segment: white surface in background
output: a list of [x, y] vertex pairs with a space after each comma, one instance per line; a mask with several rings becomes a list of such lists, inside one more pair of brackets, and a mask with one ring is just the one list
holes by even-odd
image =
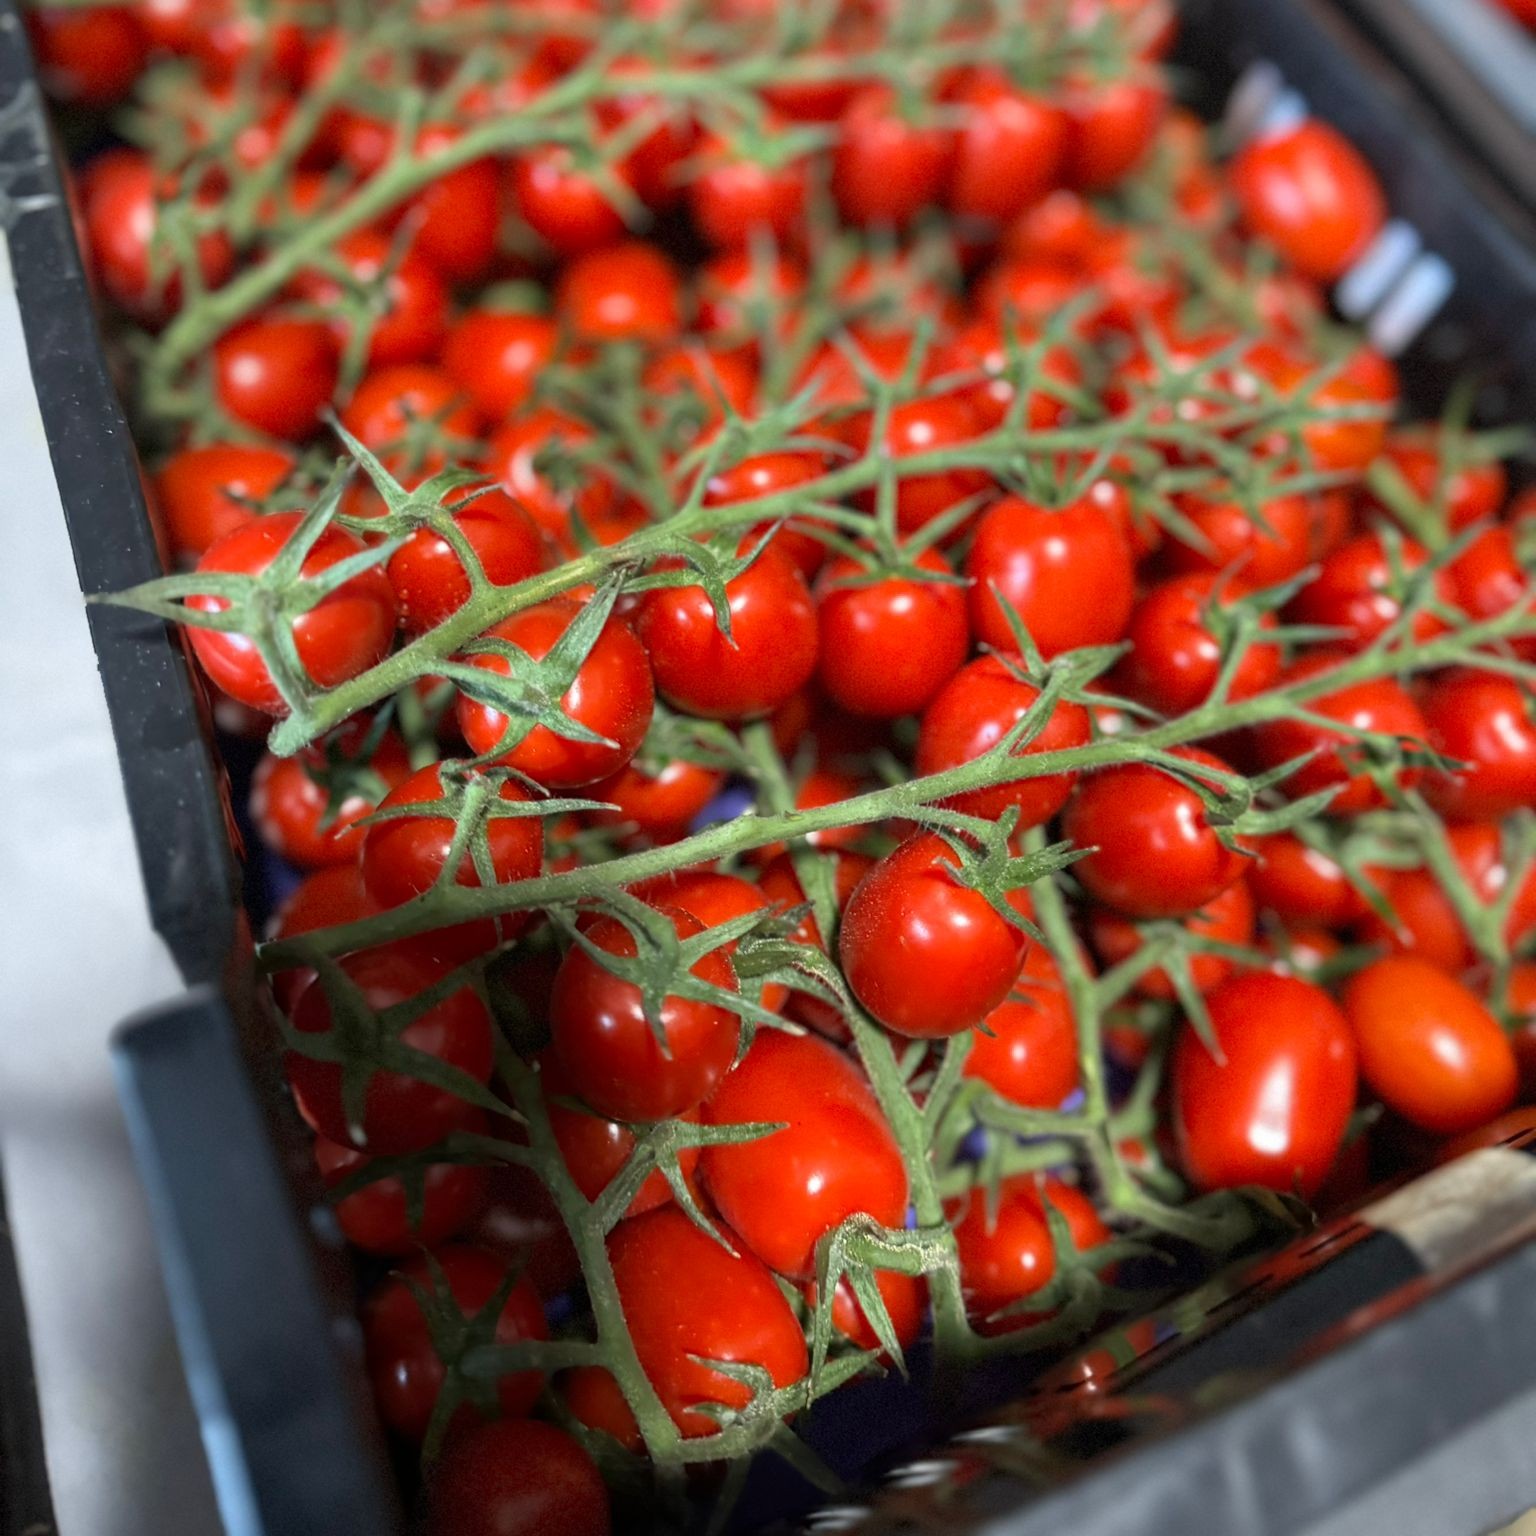
[[29, 1321], [58, 1527], [63, 1536], [208, 1536], [221, 1530], [173, 1336], [143, 1199], [128, 1148], [107, 1052], [108, 1034], [124, 1015], [179, 993], [182, 982], [149, 921], [110, 727], [22, 337], [6, 242], [0, 233], [0, 522], [7, 540], [0, 566], [0, 1163]]

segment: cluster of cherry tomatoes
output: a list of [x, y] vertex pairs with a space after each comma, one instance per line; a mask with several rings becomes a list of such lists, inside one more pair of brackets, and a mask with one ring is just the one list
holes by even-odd
[[[303, 878], [274, 922], [278, 944], [373, 920], [375, 938], [277, 970], [287, 1077], [348, 1240], [397, 1266], [363, 1300], [370, 1373], [389, 1429], [433, 1450], [430, 1517], [439, 1533], [605, 1531], [611, 1514], [597, 1460], [732, 1434], [762, 1394], [790, 1394], [811, 1371], [828, 1241], [863, 1222], [888, 1258], [834, 1271], [833, 1354], [911, 1348], [951, 1285], [973, 1338], [994, 1343], [1052, 1318], [1069, 1272], [1113, 1273], [1092, 1255], [1129, 1226], [1102, 1196], [1103, 1156], [1160, 1192], [1262, 1187], [1310, 1200], [1347, 1200], [1377, 1143], [1474, 1133], [1515, 1103], [1536, 995], [1536, 895], [1521, 818], [1536, 805], [1529, 497], [1511, 497], [1504, 466], [1458, 423], [1397, 426], [1393, 366], [1327, 320], [1326, 288], [1369, 248], [1386, 216], [1370, 167], [1321, 121], [1266, 134], [1222, 164], [1157, 70], [1171, 33], [1163, 6], [1092, 0], [956, 5], [926, 67], [896, 4], [849, 0], [796, 64], [696, 101], [643, 52], [617, 57], [557, 141], [459, 161], [295, 261], [284, 246], [405, 168], [582, 82], [612, 7], [419, 0], [420, 27], [457, 25], [497, 66], [456, 77], [450, 50], [363, 41], [293, 8], [146, 0], [31, 16], [43, 75], [63, 101], [101, 108], [136, 93], [141, 138], [97, 154], [76, 180], [83, 242], [102, 293], [153, 345], [274, 265], [282, 279], [194, 362], [195, 414], [144, 399], [152, 501], [171, 561], [210, 580], [182, 587], [194, 655], [227, 707], [276, 718], [425, 657], [292, 755], [262, 758], [250, 805], [262, 841]], [[1033, 1165], [1007, 1114], [1096, 1138], [1101, 1155]], [[773, 4], [630, 5], [656, 27], [686, 12], [768, 37]], [[557, 1369], [534, 1364], [541, 1341], [613, 1337], [598, 1296], [617, 1299], [624, 1349]], [[405, 85], [454, 110], [405, 141], [383, 102]], [[1032, 888], [1008, 874], [1051, 828], [1078, 856]], [[745, 782], [763, 814], [805, 813], [768, 838], [713, 808]], [[370, 471], [324, 494], [332, 411]], [[262, 167], [287, 156], [255, 222], [219, 221]], [[996, 1105], [982, 1154], [941, 1109]], [[552, 880], [548, 911], [481, 898], [531, 880]], [[946, 1234], [929, 1269], [891, 1256], [928, 1226]], [[531, 1362], [495, 1378], [465, 1364], [499, 1345]], [[353, 82], [295, 139], [307, 101], [346, 71]], [[1040, 29], [1035, 74], [998, 16]], [[1144, 1077], [1137, 1123], [1103, 1075]], [[645, 875], [608, 878], [607, 863], [640, 855]]]

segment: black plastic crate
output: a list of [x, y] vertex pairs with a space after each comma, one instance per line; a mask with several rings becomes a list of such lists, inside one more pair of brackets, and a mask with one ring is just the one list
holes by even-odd
[[[887, 1436], [895, 1454], [868, 1500], [835, 1503], [810, 1517], [817, 1530], [1123, 1533], [1296, 1533], [1349, 1509], [1370, 1529], [1475, 1533], [1536, 1502], [1536, 1463], [1508, 1449], [1536, 1432], [1536, 1311], [1524, 1304], [1536, 1274], [1536, 1160], [1507, 1149], [1419, 1181], [1415, 1193], [1301, 1240], [1083, 1351], [1021, 1400], [952, 1436], [920, 1424]], [[93, 628], [155, 916], [192, 990], [124, 1028], [117, 1047], [123, 1093], [158, 1232], [179, 1340], [231, 1536], [385, 1536], [402, 1522], [387, 1460], [363, 1390], [349, 1272], [330, 1222], [314, 1220], [314, 1183], [277, 1080], [271, 1032], [252, 985], [224, 781], [181, 644], [156, 623], [116, 609], [93, 609]], [[1490, 422], [1536, 417], [1536, 239], [1419, 107], [1406, 80], [1318, 0], [1190, 0], [1180, 56], [1194, 100], [1214, 111], [1241, 85], [1240, 107], [1288, 88], [1355, 140], [1378, 167], [1400, 229], [1370, 283], [1357, 278], [1344, 306], [1386, 332], [1402, 325], [1413, 283], [1451, 284], [1400, 360], [1413, 403], [1433, 412], [1458, 370], [1477, 372], [1481, 417]], [[160, 569], [129, 440], [105, 365], [53, 163], [12, 0], [0, 0], [0, 102], [12, 101], [0, 185], [30, 208], [7, 221], [32, 363], [85, 592], [105, 591], [146, 579]], [[795, 1498], [764, 1485], [758, 1508], [789, 1519]]]

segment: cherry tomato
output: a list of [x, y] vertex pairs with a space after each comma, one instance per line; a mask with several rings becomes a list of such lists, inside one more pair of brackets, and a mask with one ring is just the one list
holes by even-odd
[[[412, 222], [412, 252], [428, 261], [449, 284], [465, 284], [484, 280], [496, 257], [503, 211], [502, 176], [496, 159], [485, 157], [437, 175], [409, 204], [405, 217]], [[417, 141], [417, 153], [427, 157], [446, 149], [464, 130], [454, 125], [438, 124], [425, 127]]]
[[[360, 1119], [353, 1120], [343, 1065], [289, 1051], [283, 1063], [299, 1111], [311, 1128], [329, 1140], [373, 1154], [392, 1155], [420, 1150], [438, 1141], [462, 1121], [465, 1100], [410, 1074], [408, 1066], [370, 1071], [361, 1100]], [[493, 1065], [492, 1024], [483, 1004], [466, 983], [413, 1018], [395, 1037], [397, 1044], [459, 1070], [481, 1084], [489, 1079]], [[411, 1001], [441, 980], [449, 968], [446, 962], [431, 963], [422, 949], [369, 950], [340, 960], [340, 969], [373, 1014]], [[291, 1011], [294, 1030], [308, 1034], [332, 1034], [336, 1031], [331, 1000], [318, 977], [301, 991]], [[349, 1014], [340, 1027], [343, 1038], [332, 1043], [345, 1045], [357, 1026]], [[377, 1049], [364, 1042], [360, 1058], [371, 1062]]]
[[[379, 910], [364, 885], [356, 862], [319, 869], [304, 878], [276, 913], [269, 927], [269, 940], [276, 941], [321, 929], [346, 924], [374, 914]], [[309, 967], [298, 967], [277, 973], [272, 978], [273, 993], [280, 1009], [291, 1014], [293, 1002], [316, 973]]]
[[[1022, 664], [1017, 656], [986, 655], [962, 667], [939, 692], [922, 716], [916, 756], [916, 772], [924, 776], [949, 770], [978, 759], [1000, 742], [1025, 716], [1040, 696], [1039, 690], [1021, 676]], [[1063, 807], [1077, 779], [1075, 770], [1024, 778], [950, 796], [945, 803], [962, 812], [995, 819], [1011, 806], [1020, 808], [1019, 831], [1046, 823]], [[1087, 711], [1074, 701], [1058, 700], [1043, 730], [1013, 754], [1022, 758], [1085, 746], [1091, 737]]]
[[[967, 399], [953, 394], [898, 402], [889, 412], [881, 451], [895, 461], [946, 451], [976, 438], [980, 427]], [[897, 469], [896, 518], [899, 532], [913, 533], [970, 499], [980, 497], [991, 489], [993, 482], [983, 470], [959, 467], [924, 473], [910, 473]], [[864, 413], [836, 426], [837, 435], [846, 438], [856, 455], [867, 452], [873, 427], [872, 414]], [[865, 490], [854, 497], [856, 504], [874, 511], [877, 493]]]
[[482, 1425], [450, 1442], [433, 1470], [427, 1529], [431, 1536], [608, 1536], [610, 1529], [609, 1497], [601, 1475], [582, 1445], [557, 1426], [533, 1420], [515, 1419]]
[[1310, 1198], [1322, 1185], [1339, 1152], [1355, 1100], [1357, 1074], [1356, 1045], [1344, 1016], [1325, 991], [1307, 982], [1265, 971], [1236, 975], [1206, 994], [1206, 1006], [1221, 1056], [1214, 1055], [1188, 1022], [1179, 1029], [1169, 1073], [1180, 1162], [1190, 1181], [1203, 1190], [1256, 1185]]
[[725, 782], [725, 773], [680, 758], [667, 761], [656, 767], [642, 766], [633, 760], [613, 775], [586, 788], [588, 798], [616, 805], [616, 811], [596, 813], [600, 821], [632, 826], [636, 833], [658, 844], [679, 840], [714, 798]]
[[[1017, 393], [1014, 369], [1015, 352], [1004, 319], [980, 316], [934, 347], [926, 374], [933, 380], [976, 380], [960, 384], [956, 391], [969, 407], [979, 429], [990, 432], [1004, 425]], [[1028, 394], [1023, 419], [1030, 429], [1043, 430], [1062, 424], [1070, 410], [1052, 386], [1075, 390], [1082, 385], [1083, 369], [1075, 353], [1064, 344], [1047, 347], [1040, 355], [1037, 384]], [[1016, 329], [1013, 339], [1021, 348], [1030, 349], [1038, 339], [1026, 326]]]
[[579, 462], [579, 454], [594, 438], [590, 428], [552, 409], [539, 407], [512, 419], [493, 437], [481, 465], [557, 545], [575, 550], [574, 527], [582, 524], [604, 543], [600, 530], [618, 513], [618, 494], [614, 482], [595, 468]]
[[272, 317], [249, 320], [226, 334], [214, 346], [215, 388], [219, 404], [233, 419], [275, 437], [301, 443], [317, 430], [322, 410], [329, 404], [337, 386], [339, 359], [330, 327], [318, 321]]
[[1171, 535], [1165, 558], [1170, 570], [1181, 573], [1215, 571], [1236, 572], [1247, 587], [1258, 588], [1273, 586], [1299, 574], [1314, 559], [1315, 524], [1305, 497], [1291, 495], [1277, 496], [1261, 504], [1262, 523], [1237, 501], [1212, 500], [1190, 494], [1175, 498], [1179, 512], [1201, 539], [1201, 544], [1183, 542], [1178, 534]]
[[[639, 986], [604, 967], [587, 948], [576, 944], [567, 952], [558, 973], [549, 1009], [554, 1049], [583, 1100], [601, 1115], [628, 1123], [664, 1119], [684, 1113], [703, 1101], [731, 1068], [737, 1052], [740, 1028], [737, 1016], [719, 1003], [670, 993], [649, 1009]], [[583, 936], [590, 949], [621, 958], [634, 958], [638, 950], [633, 933], [614, 918], [602, 917]], [[717, 947], [694, 962], [689, 973], [723, 991], [735, 993], [737, 984], [728, 959]], [[682, 940], [703, 932], [705, 926], [684, 910], [661, 908]]]
[[[703, 587], [691, 585], [661, 589], [646, 595], [637, 618], [637, 631], [650, 656], [658, 691], [669, 704], [687, 713], [725, 720], [750, 719], [772, 712], [810, 679], [817, 662], [817, 613], [803, 576], [789, 557], [772, 545], [761, 550], [748, 568], [725, 585], [731, 630], [730, 641], [721, 632], [713, 606]], [[750, 536], [739, 547], [743, 553], [755, 546]]]
[[[1445, 569], [1455, 605], [1472, 619], [1481, 620], [1501, 615], [1518, 606], [1528, 611], [1536, 601], [1517, 540], [1517, 525], [1497, 524], [1483, 529]], [[1522, 660], [1536, 659], [1536, 640], [1528, 635], [1516, 637], [1506, 642]]]
[[1275, 833], [1254, 843], [1255, 858], [1248, 864], [1248, 882], [1258, 906], [1275, 914], [1288, 928], [1315, 924], [1327, 928], [1341, 928], [1358, 919], [1368, 910], [1365, 899], [1337, 862], [1291, 833]]
[[1116, 643], [1124, 634], [1133, 609], [1135, 586], [1134, 558], [1119, 521], [1107, 507], [1089, 497], [1055, 512], [1012, 496], [991, 507], [978, 522], [965, 570], [971, 582], [971, 619], [978, 641], [1008, 651], [1018, 647], [1001, 603], [1013, 606], [1043, 656], [1047, 659], [1080, 646]]
[[1125, 179], [1148, 155], [1168, 107], [1167, 92], [1160, 82], [1124, 77], [1100, 83], [1075, 82], [1067, 91], [1064, 103], [1068, 119], [1065, 179], [1068, 185], [1081, 190], [1100, 191]]
[[[1211, 900], [1206, 906], [1180, 922], [1193, 935], [1236, 947], [1250, 943], [1254, 935], [1254, 904], [1245, 879], [1240, 879]], [[1089, 917], [1089, 933], [1094, 949], [1106, 966], [1115, 966], [1140, 950], [1146, 939], [1134, 922], [1105, 908], [1095, 907]], [[1236, 963], [1226, 956], [1205, 952], [1192, 952], [1188, 965], [1196, 991], [1206, 994], [1232, 974]], [[1142, 975], [1133, 990], [1138, 996], [1171, 1001], [1177, 995], [1171, 978], [1163, 967], [1154, 967]]]
[[[363, 570], [292, 620], [292, 632], [298, 659], [309, 679], [319, 688], [332, 688], [375, 665], [389, 650], [396, 624], [395, 600], [384, 572], [375, 567]], [[188, 639], [205, 672], [223, 691], [244, 704], [268, 714], [286, 714], [287, 705], [251, 637], [238, 633], [191, 627]], [[299, 513], [278, 513], [251, 520], [213, 544], [198, 562], [197, 570], [260, 576], [288, 542], [302, 520]], [[309, 579], [362, 552], [363, 544], [339, 528], [329, 527], [322, 532], [302, 561], [301, 575]], [[218, 614], [230, 606], [222, 597], [193, 595], [186, 605], [195, 611]]]
[[[570, 719], [604, 739], [596, 743], [570, 740], [539, 724], [501, 753], [497, 760], [553, 789], [589, 784], [622, 768], [639, 748], [654, 712], [654, 692], [646, 653], [625, 620], [611, 615], [559, 701], [561, 710]], [[576, 601], [559, 599], [521, 610], [489, 631], [489, 637], [514, 646], [536, 662], [547, 657], [582, 610]], [[460, 684], [458, 724], [472, 750], [482, 755], [499, 751], [513, 721], [490, 704], [475, 698], [472, 689]], [[512, 674], [511, 664], [503, 655], [478, 654], [470, 658], [474, 667], [504, 678]]]
[[932, 572], [939, 580], [927, 581], [899, 575], [871, 576], [856, 559], [843, 555], [826, 566], [817, 583], [821, 684], [832, 701], [855, 714], [886, 718], [921, 711], [965, 661], [970, 639], [964, 587], [955, 583], [951, 566], [935, 551], [927, 549], [912, 562], [920, 572]]
[[[517, 210], [523, 221], [561, 255], [568, 257], [612, 243], [625, 234], [625, 221], [595, 177], [582, 168], [570, 148], [562, 145], [552, 145], [527, 152], [514, 163], [513, 190]], [[624, 166], [613, 166], [613, 173], [623, 180], [627, 179]]]
[[296, 463], [290, 454], [280, 449], [231, 443], [219, 443], [181, 449], [166, 461], [154, 479], [155, 504], [163, 515], [175, 553], [184, 560], [196, 560], [214, 543], [250, 521], [257, 511], [251, 504], [267, 500], [292, 473]]
[[970, 71], [950, 97], [963, 116], [947, 193], [948, 206], [956, 216], [1001, 222], [1011, 219], [1051, 191], [1058, 183], [1067, 151], [1068, 125], [1064, 113], [1038, 97], [1014, 87], [1003, 71], [983, 66]]
[[872, 85], [862, 88], [849, 103], [839, 123], [839, 135], [833, 157], [832, 188], [841, 213], [850, 223], [902, 225], [940, 198], [953, 154], [953, 140], [947, 131], [922, 119], [922, 112], [907, 115], [890, 86]]
[[1027, 943], [1024, 932], [995, 912], [984, 896], [957, 881], [958, 856], [938, 834], [918, 832], [867, 872], [848, 902], [839, 938], [839, 957], [849, 985], [862, 1006], [893, 1032], [922, 1039], [955, 1035], [979, 1023], [1006, 998], [1019, 973]]
[[[699, 147], [696, 171], [687, 186], [688, 209], [696, 227], [711, 246], [725, 250], [748, 248], [754, 238], [769, 237], [777, 244], [788, 243], [797, 233], [805, 214], [808, 191], [807, 161], [752, 153], [712, 134]], [[771, 118], [766, 131], [773, 133]]]
[[625, 1449], [637, 1454], [643, 1450], [644, 1441], [634, 1415], [610, 1371], [600, 1366], [583, 1366], [564, 1373], [560, 1381], [560, 1393], [567, 1409], [575, 1420], [588, 1428], [606, 1434]]
[[975, 1032], [962, 1070], [965, 1077], [983, 1081], [1006, 1100], [1026, 1108], [1055, 1109], [1079, 1086], [1078, 1042], [1072, 1007], [1056, 962], [1045, 947], [1036, 943], [1028, 949], [1021, 971], [1007, 999], [991, 1011]]
[[579, 340], [596, 342], [630, 340], [658, 343], [674, 338], [682, 324], [681, 280], [671, 260], [658, 247], [642, 241], [632, 241], [581, 254], [570, 262], [563, 271], [556, 292], [557, 309], [572, 334]]
[[402, 364], [373, 370], [360, 383], [342, 415], [343, 423], [364, 445], [377, 453], [414, 447], [413, 462], [429, 473], [445, 461], [440, 447], [419, 445], [425, 427], [433, 429], [435, 437], [472, 439], [476, 426], [474, 413], [448, 374], [434, 365]]
[[[415, 1442], [423, 1439], [453, 1360], [445, 1362], [438, 1352], [429, 1323], [408, 1280], [434, 1300], [437, 1296], [431, 1262], [424, 1257], [415, 1259], [382, 1284], [363, 1304], [363, 1326], [369, 1372], [380, 1414], [391, 1428]], [[509, 1277], [509, 1263], [485, 1250], [465, 1245], [448, 1245], [431, 1255], [445, 1278], [448, 1296], [467, 1323], [490, 1305]], [[525, 1277], [512, 1285], [495, 1325], [494, 1341], [504, 1345], [549, 1337], [539, 1296]], [[530, 1414], [542, 1387], [542, 1372], [522, 1371], [502, 1376], [497, 1386], [501, 1410], [510, 1419]], [[475, 1423], [479, 1414], [461, 1408], [456, 1416]]]
[[787, 1387], [803, 1377], [810, 1363], [801, 1326], [766, 1266], [724, 1231], [724, 1243], [703, 1232], [674, 1205], [620, 1223], [608, 1242], [615, 1283], [642, 1368], [682, 1434], [690, 1439], [718, 1433], [718, 1421], [698, 1409], [708, 1403], [741, 1409], [751, 1400], [750, 1388], [701, 1362], [754, 1364], [767, 1372], [775, 1387]]
[[[1402, 612], [1404, 592], [1413, 572], [1424, 565], [1429, 557], [1423, 547], [1408, 539], [1400, 540], [1396, 554], [1391, 554], [1380, 536], [1370, 532], [1346, 542], [1330, 553], [1316, 576], [1291, 600], [1286, 616], [1296, 623], [1333, 627], [1347, 632], [1335, 642], [1356, 649], [1369, 645], [1397, 621]], [[1412, 639], [1423, 642], [1446, 630], [1445, 622], [1432, 612], [1421, 612], [1413, 618]], [[1437, 573], [1433, 584], [1440, 601], [1450, 603], [1453, 594], [1448, 576], [1444, 571]]]
[[93, 108], [109, 107], [126, 98], [145, 67], [148, 52], [147, 41], [132, 7], [103, 5], [86, 10], [49, 8], [29, 10], [26, 15], [27, 32], [45, 89], [57, 101]]
[[1527, 687], [1511, 677], [1462, 667], [1436, 676], [1419, 693], [1430, 746], [1460, 767], [1446, 773], [1431, 771], [1425, 775], [1424, 792], [1431, 804], [1445, 816], [1461, 820], [1497, 818], [1522, 808], [1536, 806], [1536, 728]]
[[814, 1276], [817, 1240], [856, 1213], [865, 1213], [886, 1227], [902, 1227], [908, 1203], [907, 1178], [899, 1146], [863, 1076], [844, 1054], [822, 1040], [764, 1028], [743, 1059], [705, 1103], [702, 1115], [711, 1126], [778, 1122], [784, 1128], [758, 1140], [706, 1148], [701, 1175], [717, 1209], [747, 1247], [772, 1270], [802, 1281]]
[[1382, 457], [1393, 466], [1415, 498], [1426, 509], [1440, 512], [1447, 531], [1457, 532], [1496, 515], [1508, 496], [1508, 476], [1498, 461], [1482, 461], [1470, 455], [1464, 446], [1451, 443], [1443, 430], [1432, 426], [1417, 425], [1392, 431], [1383, 447]]
[[1309, 118], [1298, 125], [1258, 139], [1239, 152], [1229, 167], [1229, 184], [1244, 223], [1252, 233], [1269, 241], [1301, 272], [1322, 282], [1335, 281], [1366, 250], [1386, 221], [1387, 211], [1380, 185], [1369, 165], [1354, 147], [1330, 125]]
[[[1150, 763], [1128, 763], [1091, 773], [1079, 782], [1063, 813], [1062, 833], [1079, 847], [1094, 849], [1073, 866], [1075, 876], [1094, 898], [1133, 918], [1178, 917], [1206, 905], [1241, 876], [1247, 863], [1245, 855], [1220, 840], [1202, 801], [1192, 788]], [[1221, 760], [1197, 748], [1174, 748], [1174, 755], [1192, 765], [1201, 781], [1215, 788], [1215, 782], [1198, 773], [1201, 768], [1230, 771]]]
[[1517, 1093], [1519, 1072], [1511, 1042], [1498, 1021], [1468, 988], [1427, 961], [1407, 955], [1379, 959], [1349, 978], [1342, 995], [1343, 1006], [1358, 1044], [1361, 1073], [1366, 1083], [1386, 1104], [1414, 1124], [1437, 1135], [1455, 1135], [1489, 1121], [1509, 1107]]
[[471, 308], [451, 328], [442, 349], [441, 363], [460, 390], [470, 399], [487, 424], [498, 424], [529, 400], [540, 375], [554, 362], [559, 350], [559, 328], [555, 321], [539, 315]]

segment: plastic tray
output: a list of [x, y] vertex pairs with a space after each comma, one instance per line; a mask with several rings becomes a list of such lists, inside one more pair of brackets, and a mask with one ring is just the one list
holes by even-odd
[[[1453, 1169], [1417, 1183], [1413, 1194], [1292, 1246], [1099, 1343], [1054, 1378], [1059, 1384], [954, 1432], [916, 1424], [889, 1436], [887, 1469], [865, 1499], [840, 1501], [808, 1516], [813, 1529], [1148, 1536], [1199, 1531], [1276, 1536], [1359, 1514], [1368, 1529], [1472, 1534], [1536, 1502], [1536, 1311], [1525, 1303], [1536, 1277], [1536, 1181], [1523, 1151], [1485, 1157], [1474, 1181]], [[313, 1190], [274, 1077], [269, 1029], [252, 990], [221, 776], [181, 646], [155, 623], [99, 608], [92, 621], [155, 916], [193, 990], [176, 1005], [125, 1025], [117, 1049], [124, 1098], [160, 1242], [174, 1318], [230, 1536], [385, 1536], [401, 1524], [386, 1457], [363, 1397], [347, 1267], [325, 1222], [311, 1222]], [[1414, 402], [1433, 411], [1451, 374], [1475, 364], [1488, 421], [1536, 416], [1536, 243], [1410, 99], [1409, 87], [1334, 12], [1310, 0], [1199, 0], [1189, 5], [1180, 61], [1216, 109], [1241, 85], [1240, 109], [1298, 88], [1316, 113], [1337, 123], [1378, 166], [1399, 222], [1367, 280], [1356, 276], [1347, 307], [1397, 345]], [[128, 437], [109, 382], [54, 168], [46, 162], [0, 185], [55, 198], [12, 222], [11, 245], [33, 367], [86, 592], [142, 581], [159, 568]], [[20, 31], [8, 0], [0, 0], [0, 98], [34, 158], [44, 136]], [[756, 1510], [794, 1520], [796, 1498], [763, 1485]]]

